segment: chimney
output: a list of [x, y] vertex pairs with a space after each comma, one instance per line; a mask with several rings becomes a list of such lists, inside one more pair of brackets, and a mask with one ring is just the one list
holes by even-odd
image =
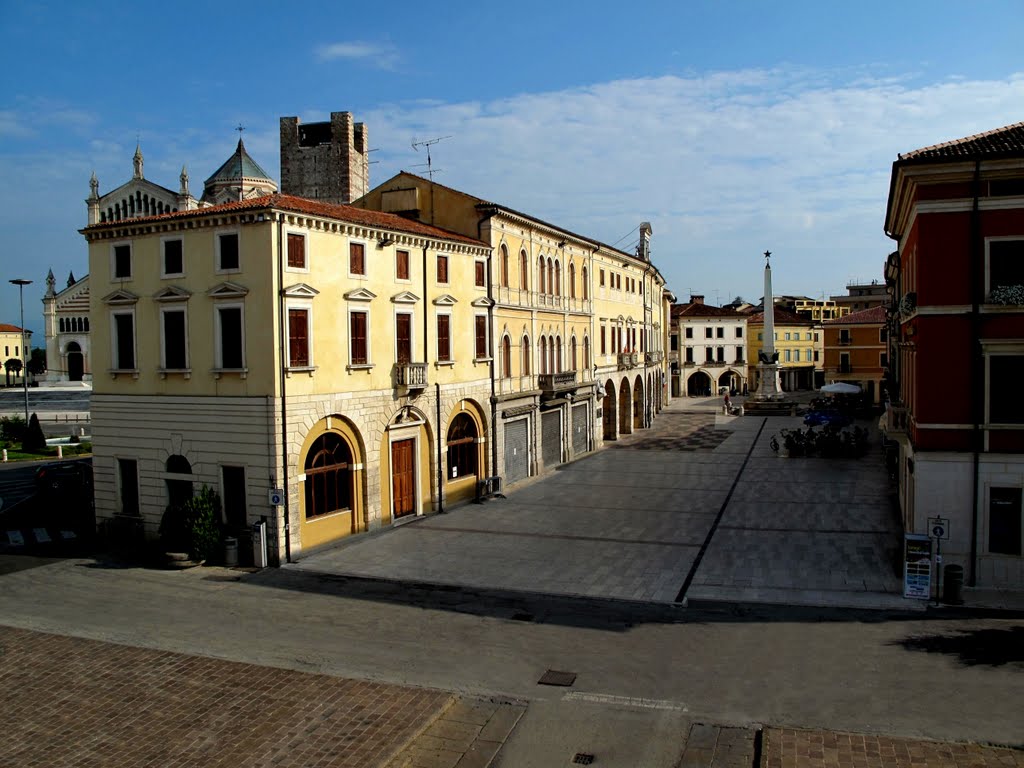
[[690, 303], [693, 304], [703, 305], [705, 303], [704, 300], [705, 299], [704, 295], [691, 295], [690, 299]]

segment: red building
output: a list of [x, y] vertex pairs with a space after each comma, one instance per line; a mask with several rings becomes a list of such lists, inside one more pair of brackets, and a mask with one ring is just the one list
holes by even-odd
[[893, 299], [890, 311], [890, 406], [887, 419], [888, 434], [899, 443], [898, 477], [900, 502], [907, 532], [926, 533], [930, 516], [949, 518], [950, 541], [943, 541], [944, 563], [962, 565], [969, 586], [1024, 589], [1022, 490], [1024, 486], [1024, 123], [1017, 124], [901, 154], [893, 165], [884, 231], [899, 245], [886, 264], [886, 281]]

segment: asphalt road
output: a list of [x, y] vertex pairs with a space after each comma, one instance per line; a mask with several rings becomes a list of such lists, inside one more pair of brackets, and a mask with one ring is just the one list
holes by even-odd
[[[73, 413], [88, 412], [90, 408], [91, 390], [28, 388], [29, 413]], [[24, 414], [24, 391], [16, 388], [2, 388], [0, 392], [0, 414]]]

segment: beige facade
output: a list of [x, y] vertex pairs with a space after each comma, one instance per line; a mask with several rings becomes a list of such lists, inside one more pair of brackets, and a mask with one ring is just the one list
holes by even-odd
[[[809, 390], [815, 386], [815, 369], [821, 367], [820, 354], [820, 334], [813, 321], [789, 312], [776, 306], [774, 312], [774, 347], [778, 355], [780, 381], [784, 391]], [[759, 374], [757, 366], [758, 354], [764, 344], [764, 313], [760, 312], [748, 316], [748, 377], [750, 391], [754, 391], [759, 383]]]
[[[487, 473], [491, 357], [474, 347], [478, 318], [488, 315], [486, 288], [475, 285], [476, 263], [486, 261], [491, 249], [477, 240], [395, 217], [279, 195], [201, 209], [91, 226], [83, 231], [89, 243], [94, 384], [93, 421], [97, 515], [101, 520], [124, 516], [139, 521], [148, 535], [155, 536], [164, 510], [179, 495], [208, 484], [221, 492], [226, 525], [240, 532], [260, 519], [268, 521], [271, 558], [277, 562], [356, 532], [374, 529], [472, 496]], [[270, 491], [283, 489], [283, 505], [271, 505]]]
[[372, 190], [355, 204], [370, 210], [392, 213], [481, 239], [491, 248], [491, 256], [474, 275], [475, 282], [486, 285], [492, 320], [486, 344], [494, 359], [491, 417], [496, 429], [491, 469], [506, 484], [518, 482], [599, 447], [605, 441], [647, 426], [666, 401], [665, 364], [670, 300], [665, 297], [664, 280], [649, 258], [650, 226], [642, 224], [640, 253], [628, 254], [540, 219], [407, 173], [401, 173]]
[[[21, 386], [23, 382], [23, 377], [26, 373], [24, 366], [30, 358], [31, 340], [32, 332], [10, 324], [0, 324], [0, 351], [4, 352], [2, 358], [4, 381], [7, 386]], [[16, 360], [22, 362], [22, 367], [17, 371], [7, 369], [7, 362]]]

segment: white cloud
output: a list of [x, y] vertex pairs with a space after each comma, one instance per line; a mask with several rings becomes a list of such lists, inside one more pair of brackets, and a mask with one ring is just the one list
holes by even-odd
[[392, 43], [377, 43], [361, 41], [349, 41], [321, 45], [314, 50], [317, 58], [322, 61], [346, 60], [360, 61], [381, 69], [393, 69], [399, 60], [398, 49]]

